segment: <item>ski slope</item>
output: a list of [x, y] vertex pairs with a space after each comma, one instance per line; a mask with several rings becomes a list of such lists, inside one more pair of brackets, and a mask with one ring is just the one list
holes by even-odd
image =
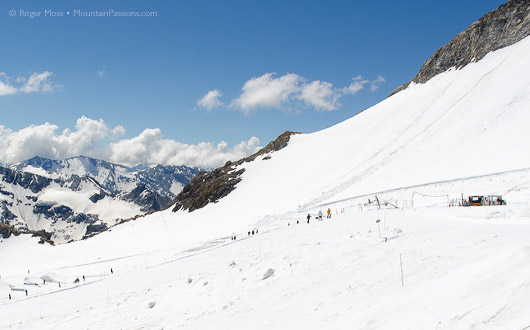
[[[89, 329], [142, 328], [230, 329], [237, 328], [276, 329], [304, 328], [313, 329], [523, 329], [530, 325], [530, 159], [529, 147], [530, 91], [530, 37], [514, 45], [489, 54], [483, 60], [439, 75], [422, 85], [414, 85], [346, 121], [320, 132], [293, 136], [287, 148], [244, 164], [243, 179], [229, 196], [194, 213], [162, 211], [116, 227], [88, 240], [54, 247], [35, 244], [35, 237], [11, 237], [0, 244], [0, 317], [3, 327], [14, 329]], [[450, 208], [444, 205], [377, 210], [365, 205], [376, 197], [395, 203], [411, 201], [419, 194], [455, 198], [474, 194], [504, 194], [509, 206]], [[22, 283], [29, 275], [65, 279], [61, 287], [55, 282], [29, 287]], [[331, 207], [334, 214], [331, 220], [303, 222], [306, 215]], [[259, 234], [248, 237], [247, 231], [259, 228]], [[73, 281], [83, 275], [87, 278], [74, 285]], [[400, 259], [404, 270], [402, 287]], [[29, 296], [17, 289], [28, 288]], [[6, 292], [15, 296], [9, 301]]]
[[[113, 258], [77, 251], [80, 261], [92, 254], [94, 259], [86, 263], [72, 261], [61, 267], [45, 269], [31, 269], [31, 273], [52, 278], [62, 278], [61, 289], [55, 281], [35, 286], [22, 285], [21, 280], [30, 274], [20, 273], [1, 277], [3, 281], [29, 290], [29, 297], [20, 291], [10, 291], [15, 300], [6, 300], [6, 291], [1, 291], [0, 312], [4, 328], [21, 329], [68, 329], [77, 328], [100, 329], [180, 328], [193, 329], [289, 329], [293, 328], [328, 329], [360, 328], [367, 329], [522, 329], [529, 324], [528, 308], [530, 301], [530, 271], [528, 241], [530, 230], [530, 206], [494, 206], [486, 208], [458, 208], [354, 212], [347, 211], [328, 220], [296, 223], [282, 218], [282, 227], [264, 229], [249, 238], [244, 232], [233, 241], [226, 237], [200, 243], [190, 250], [177, 248]], [[387, 242], [381, 241], [374, 218], [381, 218], [381, 235], [388, 238]], [[27, 247], [27, 243], [9, 239], [7, 243]], [[403, 287], [401, 283], [400, 255], [403, 268]], [[270, 268], [275, 274], [264, 279]], [[79, 277], [80, 283], [72, 284]]]

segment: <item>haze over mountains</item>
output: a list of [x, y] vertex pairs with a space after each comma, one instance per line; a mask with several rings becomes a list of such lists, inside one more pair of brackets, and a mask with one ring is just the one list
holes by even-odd
[[[4, 268], [0, 285], [0, 317], [9, 328], [20, 329], [35, 326], [45, 329], [93, 328], [292, 329], [524, 329], [529, 326], [530, 286], [530, 132], [527, 127], [530, 120], [530, 5], [528, 1], [512, 0], [484, 17], [437, 52], [426, 65], [438, 57], [459, 59], [454, 66], [442, 69], [424, 82], [416, 81], [376, 105], [339, 124], [311, 134], [284, 134], [255, 155], [196, 176], [176, 197], [174, 207], [121, 224], [88, 239], [56, 246], [34, 244], [38, 239], [27, 235], [11, 236], [0, 243]], [[509, 205], [457, 207], [467, 195], [502, 195]], [[491, 46], [484, 55], [469, 61], [459, 57], [478, 44]], [[20, 177], [30, 190], [42, 177], [27, 174]], [[317, 220], [314, 216], [330, 208], [331, 219]], [[491, 40], [504, 40], [500, 48]], [[23, 289], [29, 287], [29, 297], [24, 296]], [[503, 31], [490, 34], [479, 31]]]

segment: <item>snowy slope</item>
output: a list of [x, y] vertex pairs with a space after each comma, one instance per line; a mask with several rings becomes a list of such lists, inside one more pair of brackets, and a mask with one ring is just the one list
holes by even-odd
[[[3, 271], [2, 281], [18, 289], [27, 289], [30, 293], [0, 288], [0, 315], [6, 328], [70, 329], [74, 328], [107, 329], [122, 328], [251, 329], [346, 329], [521, 329], [530, 324], [530, 317], [527, 312], [530, 301], [530, 275], [528, 239], [530, 232], [530, 205], [520, 206], [380, 211], [366, 212], [348, 211], [329, 220], [287, 225], [288, 219], [276, 218], [277, 228], [262, 229], [259, 234], [249, 237], [240, 232], [235, 243], [225, 236], [185, 249], [176, 244], [174, 248], [140, 253], [123, 253], [117, 258], [93, 245], [98, 238], [56, 247], [40, 246], [24, 238], [10, 239], [0, 245], [1, 253], [10, 267]], [[47, 284], [23, 285], [24, 277], [48, 277]], [[13, 258], [12, 253], [23, 248], [31, 257], [22, 262]], [[386, 243], [380, 241], [375, 218], [382, 218], [381, 234], [390, 238]], [[144, 234], [165, 239], [165, 231], [153, 230]], [[105, 247], [115, 249], [127, 241], [121, 240]], [[47, 264], [39, 263], [36, 256], [49, 257]], [[401, 280], [400, 255], [403, 267], [403, 287]], [[275, 274], [264, 279], [271, 268]], [[10, 301], [6, 298], [9, 291], [14, 298]], [[81, 283], [73, 283], [77, 277]]]
[[[471, 64], [460, 70], [453, 70], [439, 75], [422, 85], [414, 85], [350, 119], [330, 128], [316, 133], [292, 136], [289, 146], [273, 154], [271, 159], [244, 164], [243, 180], [231, 194], [216, 204], [188, 215], [194, 219], [213, 216], [218, 218], [232, 217], [231, 224], [240, 223], [240, 231], [251, 221], [257, 221], [272, 212], [281, 213], [297, 210], [304, 211], [321, 204], [348, 198], [400, 188], [530, 168], [529, 140], [530, 98], [530, 37], [517, 44], [489, 54], [481, 61]], [[499, 183], [492, 191], [474, 192], [485, 194], [505, 191], [510, 188]], [[456, 198], [464, 192], [459, 188], [440, 192]]]
[[[1, 242], [0, 317], [9, 328], [70, 329], [158, 328], [217, 329], [251, 328], [264, 329], [523, 329], [530, 326], [530, 201], [530, 158], [529, 154], [530, 88], [530, 37], [516, 44], [489, 54], [480, 61], [439, 75], [422, 85], [414, 85], [345, 122], [317, 133], [292, 136], [287, 148], [242, 165], [246, 170], [236, 189], [226, 197], [193, 213], [164, 211], [115, 227], [90, 239], [56, 247], [33, 244], [36, 238], [13, 237]], [[488, 194], [504, 193], [508, 206], [457, 208], [440, 204], [439, 196], [412, 209], [407, 202], [403, 208], [376, 210], [365, 204], [376, 196], [387, 201], [413, 202], [418, 195], [443, 196], [448, 200], [467, 194]], [[329, 208], [334, 212], [331, 220], [303, 222], [306, 214]], [[29, 275], [61, 280], [36, 286], [23, 285]], [[258, 228], [259, 234], [248, 237], [247, 231]], [[18, 289], [28, 288], [29, 297]], [[16, 296], [10, 302], [5, 292]], [[75, 285], [73, 279], [87, 277]]]

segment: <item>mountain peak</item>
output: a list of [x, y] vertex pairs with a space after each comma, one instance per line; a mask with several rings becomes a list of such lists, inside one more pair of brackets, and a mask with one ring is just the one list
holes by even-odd
[[453, 67], [457, 68], [461, 68], [472, 62], [481, 60], [488, 53], [514, 44], [530, 35], [530, 2], [527, 0], [511, 0], [501, 5], [497, 10], [490, 11], [452, 39], [449, 43], [438, 49], [423, 65], [418, 73], [412, 80], [400, 86], [392, 92], [392, 95], [408, 87], [411, 82], [418, 83], [424, 83], [438, 74], [444, 72]]

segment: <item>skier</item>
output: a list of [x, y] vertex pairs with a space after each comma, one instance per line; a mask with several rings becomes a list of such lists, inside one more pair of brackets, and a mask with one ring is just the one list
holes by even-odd
[[28, 292], [26, 288], [25, 293], [25, 295], [28, 296]]
[[80, 283], [79, 282], [79, 278], [77, 278], [74, 280], [74, 284]]
[[317, 217], [319, 220], [322, 220], [322, 212], [319, 210]]
[[111, 267], [110, 271], [111, 269], [111, 274], [113, 274], [113, 269]]
[[310, 215], [309, 213], [307, 216], [307, 223], [309, 224], [311, 216]]
[[329, 207], [327, 210], [327, 218], [331, 218], [331, 211]]
[[12, 298], [10, 293], [9, 296], [9, 300], [13, 299]]
[[84, 282], [85, 280], [85, 275], [82, 276], [83, 280]]

